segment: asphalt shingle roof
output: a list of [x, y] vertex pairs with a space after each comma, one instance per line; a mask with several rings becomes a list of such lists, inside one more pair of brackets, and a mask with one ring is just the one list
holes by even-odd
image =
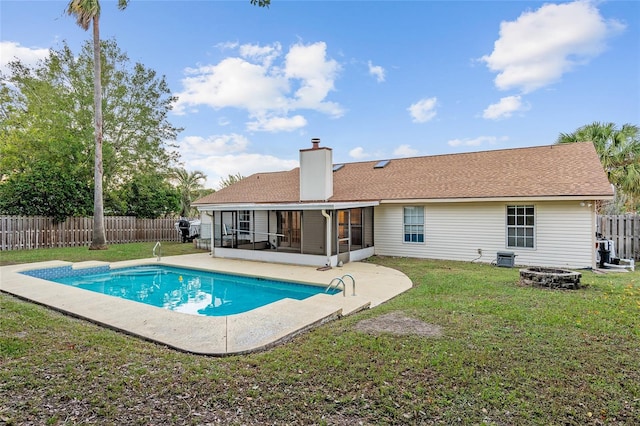
[[[384, 168], [373, 168], [378, 161], [347, 163], [333, 174], [334, 184], [334, 194], [330, 202], [436, 199], [545, 197], [579, 196], [590, 197], [611, 197], [613, 193], [592, 142], [576, 143], [467, 153], [392, 159]], [[299, 203], [299, 168], [287, 171], [254, 174], [228, 187], [197, 200], [194, 204], [263, 203]]]

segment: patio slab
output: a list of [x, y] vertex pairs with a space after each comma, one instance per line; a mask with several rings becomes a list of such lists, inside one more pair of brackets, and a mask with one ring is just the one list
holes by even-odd
[[346, 295], [341, 292], [335, 295], [321, 294], [302, 300], [285, 299], [247, 312], [228, 316], [208, 317], [177, 312], [76, 288], [21, 274], [22, 271], [72, 265], [74, 269], [105, 265], [105, 262], [84, 262], [73, 264], [68, 262], [54, 261], [0, 267], [0, 291], [118, 330], [186, 352], [217, 356], [246, 353], [266, 349], [286, 341], [300, 333], [329, 321], [378, 305], [411, 288], [412, 282], [401, 272], [377, 265], [355, 262], [325, 271], [318, 271], [314, 267], [214, 258], [206, 253], [200, 254], [165, 257], [159, 261], [154, 258], [111, 263], [112, 268], [141, 265], [167, 265], [242, 275], [248, 275], [316, 285], [325, 287], [335, 278], [351, 275], [356, 282], [354, 297], [350, 279], [344, 279], [347, 286]]

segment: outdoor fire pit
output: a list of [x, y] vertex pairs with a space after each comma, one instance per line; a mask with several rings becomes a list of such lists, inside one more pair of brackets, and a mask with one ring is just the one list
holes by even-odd
[[520, 269], [520, 282], [525, 285], [555, 289], [576, 289], [580, 288], [581, 273], [562, 269], [538, 267], [531, 267], [524, 269]]

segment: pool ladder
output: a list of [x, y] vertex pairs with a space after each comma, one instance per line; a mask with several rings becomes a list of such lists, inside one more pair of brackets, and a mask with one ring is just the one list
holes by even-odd
[[329, 291], [330, 289], [335, 288], [337, 289], [339, 284], [342, 284], [343, 290], [343, 297], [346, 297], [346, 285], [343, 278], [347, 277], [351, 279], [352, 283], [352, 296], [356, 296], [355, 289], [355, 280], [352, 275], [346, 274], [341, 277], [339, 277], [333, 278], [327, 287], [325, 291], [325, 293]]
[[[161, 244], [158, 240], [155, 245], [153, 249], [152, 254], [155, 257], [157, 257], [157, 261], [161, 261]], [[158, 249], [158, 253], [156, 255], [156, 249]]]

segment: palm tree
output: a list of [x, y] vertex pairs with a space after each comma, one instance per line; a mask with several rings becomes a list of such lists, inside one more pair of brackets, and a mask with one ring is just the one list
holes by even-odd
[[186, 169], [174, 169], [173, 177], [177, 182], [177, 187], [180, 193], [181, 212], [180, 215], [187, 218], [190, 215], [192, 198], [193, 194], [203, 188], [202, 180], [206, 180], [206, 176], [203, 172], [199, 171], [188, 172]]
[[625, 123], [620, 129], [613, 123], [605, 123], [596, 122], [578, 128], [574, 133], [561, 133], [555, 143], [569, 143], [583, 141], [592, 141], [610, 181], [618, 191], [622, 192], [627, 200], [627, 208], [635, 209], [640, 201], [640, 126]]
[[[94, 68], [94, 111], [95, 145], [94, 186], [94, 212], [92, 241], [89, 249], [97, 250], [107, 248], [104, 221], [103, 179], [102, 144], [102, 99], [101, 76], [101, 61], [99, 28], [100, 6], [99, 0], [71, 0], [68, 4], [66, 11], [68, 15], [75, 16], [77, 24], [86, 31], [92, 23], [93, 30]], [[271, 0], [250, 0], [251, 4], [261, 7], [268, 7]], [[123, 10], [127, 7], [129, 0], [118, 0], [118, 9]]]
[[[99, 28], [100, 4], [98, 0], [71, 0], [67, 7], [67, 14], [75, 16], [77, 24], [86, 31], [92, 22], [93, 36], [94, 64], [94, 131], [95, 143], [94, 176], [94, 201], [93, 232], [90, 250], [99, 250], [107, 248], [104, 221], [103, 176], [102, 143], [102, 98], [101, 75], [101, 58]], [[118, 7], [121, 11], [126, 8], [129, 0], [118, 0]]]
[[245, 178], [239, 172], [234, 175], [229, 174], [227, 178], [221, 178], [220, 182], [219, 183], [219, 189], [222, 189], [227, 187]]

